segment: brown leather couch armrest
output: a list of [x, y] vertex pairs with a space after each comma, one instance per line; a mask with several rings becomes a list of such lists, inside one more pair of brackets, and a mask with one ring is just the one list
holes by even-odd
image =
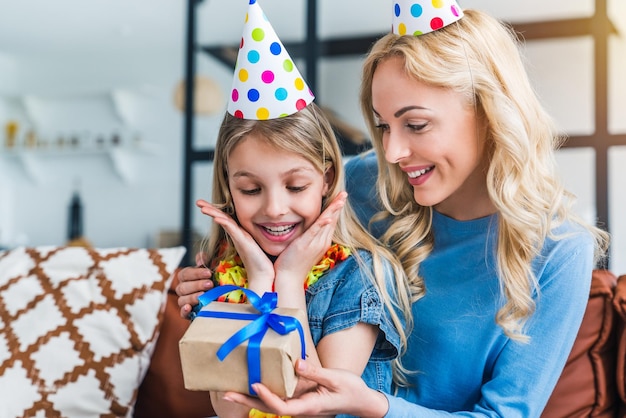
[[163, 323], [147, 375], [140, 386], [134, 412], [134, 418], [174, 417], [179, 418], [197, 418], [214, 416], [215, 413], [211, 405], [209, 393], [188, 391], [184, 387], [178, 344], [180, 339], [189, 325], [189, 321], [181, 317], [176, 295], [175, 288], [178, 283], [177, 270], [168, 293]]
[[621, 317], [623, 321], [626, 321], [626, 275], [621, 275], [617, 280], [617, 284], [615, 288], [615, 292], [613, 302], [614, 307], [616, 311]]
[[615, 359], [616, 347], [614, 329], [615, 314], [612, 305], [616, 276], [608, 270], [593, 270], [589, 299], [582, 323], [564, 369], [543, 413], [541, 418], [588, 417], [614, 417], [617, 409], [617, 396], [614, 385], [615, 377]]

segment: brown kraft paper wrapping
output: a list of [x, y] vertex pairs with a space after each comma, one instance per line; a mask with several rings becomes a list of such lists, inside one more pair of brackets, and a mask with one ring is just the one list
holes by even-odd
[[[243, 342], [221, 361], [217, 356], [217, 352], [227, 339], [252, 322], [247, 320], [206, 317], [198, 316], [191, 323], [179, 342], [179, 348], [185, 389], [197, 391], [232, 391], [249, 394], [247, 353], [248, 341]], [[261, 382], [273, 392], [282, 397], [292, 397], [297, 383], [297, 378], [294, 368], [295, 362], [301, 355], [301, 346], [300, 335], [297, 330], [282, 336], [270, 328], [266, 332], [261, 344]], [[248, 314], [259, 314], [251, 304], [241, 304], [213, 302], [205, 306], [202, 311], [241, 313]], [[297, 309], [275, 308], [271, 313], [295, 318], [305, 325], [307, 319], [305, 312]]]

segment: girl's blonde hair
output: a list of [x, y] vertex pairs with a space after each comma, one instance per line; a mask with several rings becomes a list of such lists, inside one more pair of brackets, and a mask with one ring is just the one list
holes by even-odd
[[[376, 128], [372, 99], [372, 80], [378, 64], [391, 57], [400, 57], [407, 76], [430, 85], [451, 89], [467, 97], [467, 105], [475, 108], [477, 117], [485, 117], [488, 126], [485, 138], [489, 167], [486, 175], [489, 195], [499, 214], [497, 257], [499, 276], [505, 303], [497, 314], [496, 321], [511, 338], [527, 341], [522, 328], [535, 309], [533, 293], [537, 291], [537, 280], [532, 271], [531, 262], [540, 252], [544, 241], [555, 227], [567, 220], [585, 224], [570, 211], [574, 197], [564, 189], [555, 174], [554, 151], [561, 143], [550, 118], [544, 110], [530, 84], [522, 59], [517, 39], [512, 31], [497, 20], [482, 12], [467, 9], [462, 19], [437, 31], [419, 37], [388, 34], [375, 44], [365, 61], [360, 95], [362, 110], [371, 133], [378, 157], [379, 175], [377, 187], [384, 206], [393, 217], [391, 225], [382, 240], [391, 243], [407, 272], [414, 301], [425, 293], [423, 280], [418, 276], [419, 264], [431, 253], [433, 240], [431, 228], [432, 208], [418, 205], [414, 200], [412, 188], [397, 165], [386, 164], [381, 131]], [[606, 250], [608, 238], [607, 233], [587, 224], [597, 243], [597, 258]]]
[[[236, 118], [227, 113], [224, 118], [218, 134], [213, 172], [213, 202], [236, 219], [232, 198], [228, 184], [228, 158], [234, 147], [250, 135], [263, 139], [276, 149], [299, 155], [311, 163], [323, 177], [328, 170], [334, 170], [334, 177], [327, 193], [323, 200], [321, 211], [345, 188], [342, 155], [332, 127], [317, 105], [312, 103], [299, 112], [283, 118], [259, 121]], [[371, 267], [365, 264], [354, 250], [353, 254], [365, 272], [378, 288], [382, 299], [391, 316], [392, 321], [400, 335], [402, 347], [406, 347], [406, 337], [412, 323], [410, 294], [404, 269], [393, 253], [379, 243], [362, 227], [347, 201], [340, 215], [332, 240], [353, 250], [362, 249], [371, 253], [373, 263]], [[214, 224], [209, 239], [207, 249], [208, 260], [212, 260], [232, 257], [235, 253], [234, 245], [221, 226]], [[392, 270], [385, 271], [383, 260], [387, 261]], [[401, 323], [400, 314], [404, 317], [405, 325]]]

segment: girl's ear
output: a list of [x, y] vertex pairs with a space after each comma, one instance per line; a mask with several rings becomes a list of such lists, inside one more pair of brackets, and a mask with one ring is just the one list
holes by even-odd
[[324, 183], [323, 194], [325, 197], [328, 193], [335, 179], [335, 170], [334, 165], [332, 165], [325, 171], [324, 176]]

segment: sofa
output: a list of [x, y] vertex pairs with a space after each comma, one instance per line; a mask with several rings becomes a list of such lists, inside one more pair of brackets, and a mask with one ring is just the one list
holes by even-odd
[[[208, 393], [184, 390], [178, 343], [190, 322], [180, 317], [176, 293], [178, 267], [185, 252], [182, 248], [156, 249], [41, 247], [0, 251], [0, 389], [0, 417], [66, 417], [199, 418], [215, 416]], [[542, 418], [591, 417], [626, 417], [626, 275], [618, 277], [608, 270], [595, 270], [593, 274], [588, 304], [579, 333], [560, 379], [543, 413]]]
[[181, 363], [179, 359], [178, 342], [189, 325], [189, 321], [181, 317], [175, 290], [178, 281], [176, 273], [168, 291], [164, 318], [158, 339], [149, 369], [139, 389], [133, 417], [138, 418], [199, 418], [215, 416], [208, 393], [202, 392], [189, 391], [184, 388]]
[[626, 274], [618, 278], [609, 270], [595, 270], [592, 275], [592, 281], [588, 303], [581, 327], [565, 367], [544, 411], [542, 418], [591, 417], [605, 418], [626, 417], [625, 371], [626, 349], [626, 333], [624, 327], [626, 319]]
[[179, 317], [175, 295], [171, 293], [175, 273], [185, 253], [184, 247], [152, 249], [132, 248], [96, 248], [68, 246], [20, 247], [0, 252], [0, 418], [24, 417], [111, 418], [141, 416], [176, 418], [213, 415], [208, 394], [187, 392], [183, 389], [177, 341], [188, 322]]

